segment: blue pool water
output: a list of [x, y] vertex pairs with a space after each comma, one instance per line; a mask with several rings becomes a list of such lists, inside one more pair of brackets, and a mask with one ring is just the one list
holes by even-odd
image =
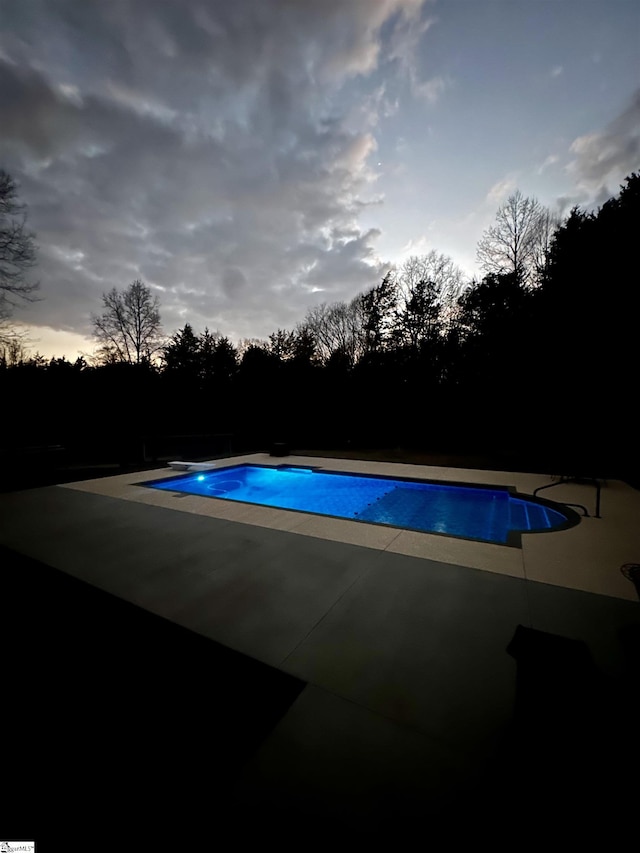
[[488, 488], [333, 473], [291, 466], [267, 467], [252, 465], [238, 465], [230, 467], [197, 472], [143, 484], [158, 489], [295, 510], [502, 544], [513, 544], [513, 533], [551, 530], [568, 527], [577, 522], [562, 508], [553, 509], [549, 502], [515, 496], [505, 488]]

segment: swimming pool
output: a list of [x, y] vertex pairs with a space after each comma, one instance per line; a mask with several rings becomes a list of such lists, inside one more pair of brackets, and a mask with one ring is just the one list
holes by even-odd
[[139, 484], [156, 489], [293, 510], [444, 535], [519, 547], [521, 534], [566, 529], [580, 522], [577, 513], [552, 501], [520, 495], [513, 488], [436, 482], [405, 478], [392, 478], [379, 475], [361, 475], [284, 465], [274, 467], [251, 464], [241, 464], [197, 472]]

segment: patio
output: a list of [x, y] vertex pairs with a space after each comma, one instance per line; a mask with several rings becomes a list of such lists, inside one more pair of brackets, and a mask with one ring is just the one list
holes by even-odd
[[[603, 489], [601, 519], [587, 518], [571, 530], [523, 536], [522, 550], [297, 513], [152, 490], [135, 483], [176, 473], [165, 469], [0, 495], [0, 544], [299, 680], [302, 689], [258, 748], [243, 759], [232, 784], [235, 801], [265, 817], [296, 814], [334, 819], [344, 826], [390, 829], [396, 819], [453, 813], [462, 791], [508, 799], [509, 787], [498, 773], [513, 726], [517, 665], [506, 650], [518, 625], [586, 643], [609, 695], [627, 703], [637, 652], [638, 605], [635, 587], [620, 575], [619, 565], [639, 559], [640, 493], [622, 483], [609, 481]], [[289, 457], [286, 463], [452, 481], [513, 485], [526, 494], [551, 480], [540, 475]], [[544, 493], [554, 499], [593, 505], [594, 490], [573, 483]], [[620, 738], [621, 731], [611, 731], [613, 705], [590, 738]], [[256, 454], [231, 460], [277, 464], [282, 461]], [[517, 767], [525, 777], [536, 757], [528, 754]], [[614, 759], [627, 762], [626, 738]]]

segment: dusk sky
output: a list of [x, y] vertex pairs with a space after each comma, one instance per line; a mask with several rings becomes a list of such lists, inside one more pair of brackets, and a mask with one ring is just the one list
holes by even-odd
[[475, 245], [501, 202], [516, 188], [563, 214], [575, 204], [590, 208], [617, 193], [623, 178], [640, 167], [640, 4], [635, 0], [228, 0], [0, 0], [0, 166], [17, 179], [39, 247], [40, 301], [17, 311], [14, 318], [29, 326], [33, 349], [47, 356], [92, 351], [90, 313], [100, 311], [102, 293], [140, 278], [158, 294], [166, 334], [190, 321], [197, 333], [207, 326], [237, 340], [296, 326], [311, 305], [348, 299], [379, 282], [388, 265], [433, 249], [449, 255], [470, 276], [476, 274]]

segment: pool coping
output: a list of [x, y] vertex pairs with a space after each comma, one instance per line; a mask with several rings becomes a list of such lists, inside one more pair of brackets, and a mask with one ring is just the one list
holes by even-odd
[[[516, 487], [474, 482], [428, 479], [421, 477], [403, 477], [367, 472], [354, 473], [327, 468], [321, 465], [309, 466], [285, 464], [269, 465], [262, 463], [233, 462], [228, 466], [196, 468], [178, 473], [173, 479], [177, 481], [188, 479], [197, 473], [201, 478], [213, 471], [222, 471], [243, 466], [250, 466], [266, 469], [296, 469], [338, 476], [354, 476], [379, 480], [384, 479], [396, 482], [405, 482], [467, 489], [503, 491], [514, 498], [545, 507], [565, 516], [565, 522], [551, 529], [545, 528], [535, 528], [527, 530], [509, 529], [505, 543], [501, 542], [456, 534], [370, 520], [288, 507], [283, 507], [256, 502], [225, 498], [218, 495], [207, 495], [176, 489], [176, 493], [193, 495], [208, 500], [229, 502], [251, 506], [260, 506], [327, 518], [341, 519], [363, 524], [372, 524], [388, 528], [464, 540], [476, 543], [489, 544], [522, 549], [522, 534], [549, 534], [572, 528], [580, 523], [582, 516], [565, 504], [517, 491]], [[167, 478], [163, 477], [138, 482], [133, 485], [148, 488], [155, 488]]]
[[[511, 548], [500, 545], [295, 511], [202, 497], [147, 488], [139, 485], [140, 471], [100, 479], [61, 484], [55, 488], [66, 488], [221, 519], [226, 521], [263, 527], [427, 559], [637, 602], [635, 587], [619, 573], [622, 563], [638, 562], [640, 539], [637, 529], [637, 519], [640, 515], [640, 492], [620, 481], [609, 480], [604, 486], [602, 518], [581, 518], [580, 524], [567, 530], [551, 531], [548, 535], [522, 534], [522, 548]], [[337, 472], [407, 477], [438, 482], [451, 481], [467, 485], [483, 480], [485, 485], [511, 487], [526, 495], [554, 479], [551, 475], [455, 468], [398, 463], [290, 455], [286, 460], [263, 453], [251, 453], [211, 460], [211, 465], [223, 467], [241, 463], [258, 464], [274, 467], [285, 464], [313, 467], [323, 458]], [[593, 500], [590, 488], [577, 482], [558, 485], [555, 503], [580, 503], [590, 506]], [[145, 472], [149, 479], [176, 478], [176, 472], [169, 467]]]

